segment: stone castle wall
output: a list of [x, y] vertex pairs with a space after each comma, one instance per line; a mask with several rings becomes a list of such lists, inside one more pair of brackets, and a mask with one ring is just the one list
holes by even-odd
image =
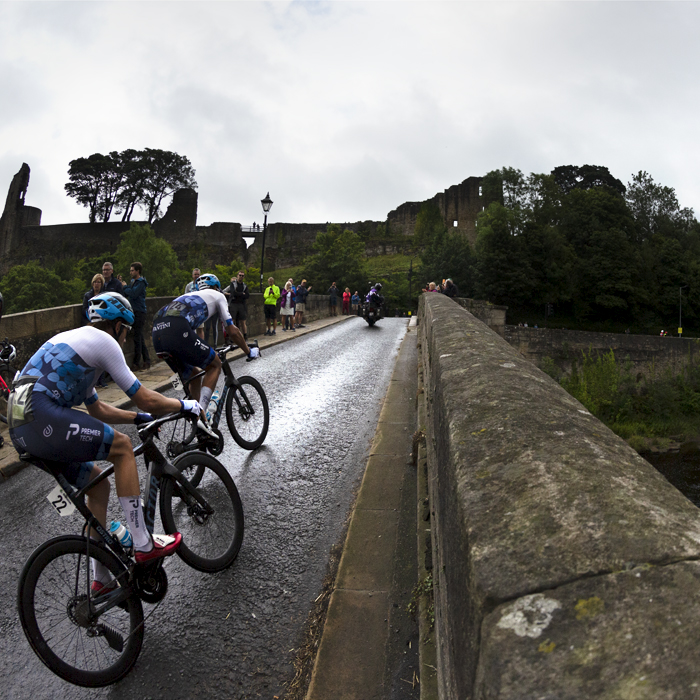
[[[24, 204], [31, 169], [24, 163], [10, 185], [3, 215], [0, 219], [0, 273], [4, 273], [14, 265], [38, 259], [41, 263], [73, 257], [92, 257], [114, 251], [120, 241], [120, 234], [129, 228], [132, 222], [82, 223], [41, 226], [41, 209]], [[194, 189], [185, 188], [176, 192], [164, 216], [152, 225], [156, 233], [170, 243], [182, 262], [194, 252], [208, 264], [229, 264], [235, 257], [246, 262], [259, 253], [262, 246], [262, 230], [244, 235], [256, 238], [250, 248], [246, 248], [240, 223], [217, 222], [207, 226], [197, 226], [198, 194]], [[413, 236], [416, 217], [424, 202], [407, 202], [388, 214], [387, 222], [367, 221], [340, 224], [341, 228], [355, 231], [365, 242], [365, 255], [374, 256], [401, 252], [404, 246], [396, 236]], [[312, 252], [316, 234], [327, 229], [328, 223], [308, 224], [294, 224], [275, 222], [268, 225], [265, 244], [265, 269], [272, 269], [297, 265]], [[438, 204], [447, 225], [463, 232], [473, 242], [476, 236], [475, 220], [482, 207], [480, 188], [481, 178], [471, 177], [426, 201]]]
[[389, 213], [387, 218], [388, 226], [393, 232], [412, 236], [415, 229], [416, 218], [422, 206], [427, 202], [434, 202], [439, 208], [448, 227], [464, 233], [473, 245], [476, 240], [476, 221], [478, 214], [483, 208], [484, 204], [481, 192], [481, 177], [470, 177], [458, 185], [453, 186], [424, 202], [407, 202]]

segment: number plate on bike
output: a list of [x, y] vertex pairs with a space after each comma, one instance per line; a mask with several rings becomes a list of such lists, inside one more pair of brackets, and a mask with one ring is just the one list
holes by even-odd
[[70, 501], [61, 486], [58, 485], [48, 494], [47, 499], [56, 510], [60, 516], [64, 517], [72, 515], [76, 508], [74, 504]]
[[178, 374], [174, 374], [170, 379], [172, 385], [175, 390], [181, 390], [183, 389], [183, 385], [181, 380]]

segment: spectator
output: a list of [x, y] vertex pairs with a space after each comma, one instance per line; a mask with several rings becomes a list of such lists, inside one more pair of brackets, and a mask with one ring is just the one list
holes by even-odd
[[[87, 325], [91, 323], [88, 316], [88, 305], [91, 298], [100, 294], [104, 291], [104, 285], [105, 281], [103, 275], [99, 273], [93, 276], [90, 289], [86, 292], [83, 298], [83, 310], [82, 325]], [[103, 388], [107, 386], [106, 373], [102, 372], [95, 385]]]
[[295, 296], [296, 293], [296, 287], [294, 284], [293, 278], [289, 278], [288, 282], [292, 285], [292, 291]]
[[123, 291], [123, 283], [113, 276], [114, 269], [111, 262], [103, 262], [102, 273], [105, 281], [103, 291], [106, 292], [116, 292], [122, 295]]
[[[123, 290], [124, 295], [130, 301], [134, 314], [134, 323], [133, 327], [134, 339], [134, 360], [131, 370], [136, 371], [143, 369], [150, 369], [150, 358], [143, 334], [143, 327], [145, 323], [147, 310], [146, 305], [146, 288], [149, 282], [141, 275], [143, 267], [140, 262], [133, 262], [130, 267], [131, 284]], [[140, 363], [143, 358], [143, 367]]]
[[295, 299], [295, 310], [296, 308], [295, 324], [297, 328], [301, 328], [305, 327], [303, 323], [303, 317], [305, 310], [306, 299], [311, 290], [311, 286], [307, 289], [306, 285], [307, 281], [303, 279], [298, 287], [297, 287]]
[[327, 293], [329, 294], [330, 298], [330, 316], [337, 316], [337, 299], [339, 294], [339, 290], [336, 285], [336, 282], [333, 282]]
[[434, 282], [430, 282], [428, 286], [427, 292], [437, 292], [439, 291], [436, 286], [436, 283]]
[[187, 284], [184, 291], [186, 293], [193, 291], [196, 291], [196, 282], [201, 274], [200, 268], [194, 268], [192, 271], [192, 281]]
[[295, 330], [294, 324], [295, 306], [295, 296], [292, 283], [288, 281], [281, 293], [280, 302], [281, 300], [280, 313], [282, 318], [284, 331], [289, 330]]
[[264, 292], [264, 306], [265, 320], [267, 329], [264, 335], [276, 335], [276, 314], [277, 302], [281, 295], [279, 287], [274, 284], [274, 277], [268, 277], [268, 286]]
[[357, 289], [352, 296], [351, 301], [352, 309], [353, 313], [358, 313], [360, 299]]
[[100, 294], [104, 291], [105, 280], [102, 274], [96, 273], [92, 279], [91, 288], [84, 294], [82, 308], [83, 308], [82, 325], [90, 324], [90, 321], [88, 317], [88, 303], [91, 298]]
[[244, 335], [244, 339], [247, 339], [247, 301], [250, 297], [250, 293], [244, 281], [245, 271], [239, 271], [236, 278], [231, 278], [231, 284], [223, 290], [225, 294], [229, 296], [229, 311], [234, 322]]
[[445, 283], [443, 293], [447, 296], [451, 298], [458, 296], [458, 288], [456, 284], [451, 280], [453, 279], [448, 278]]
[[350, 311], [351, 295], [349, 290], [346, 286], [343, 296], [343, 302], [342, 311], [343, 315], [349, 315]]

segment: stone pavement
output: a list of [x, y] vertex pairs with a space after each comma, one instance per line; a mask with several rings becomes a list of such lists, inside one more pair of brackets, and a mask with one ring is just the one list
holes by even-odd
[[[351, 316], [337, 316], [324, 318], [307, 324], [305, 328], [285, 332], [278, 327], [275, 337], [262, 335], [257, 338], [261, 350], [326, 327], [353, 317]], [[171, 379], [174, 374], [165, 362], [154, 362], [150, 369], [137, 372], [137, 377], [145, 387], [159, 392], [168, 390], [172, 386]], [[0, 423], [0, 434], [5, 440], [5, 444], [0, 450], [0, 481], [9, 478], [27, 465], [19, 460], [16, 452], [9, 438], [7, 424]], [[107, 388], [97, 388], [99, 399], [120, 408], [133, 408], [132, 401], [111, 381]], [[242, 351], [236, 350], [227, 356], [234, 360], [244, 356]], [[85, 410], [83, 406], [80, 410]]]
[[420, 683], [418, 646], [423, 654], [415, 623], [405, 609], [418, 578], [416, 550], [417, 518], [417, 477], [412, 455], [413, 435], [416, 430], [418, 378], [417, 365], [417, 334], [412, 320], [402, 345], [385, 399], [346, 539], [306, 700], [385, 700], [396, 698], [430, 697]]

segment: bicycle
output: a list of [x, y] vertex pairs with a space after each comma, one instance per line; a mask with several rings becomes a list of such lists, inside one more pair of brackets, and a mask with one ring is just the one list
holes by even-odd
[[[12, 367], [10, 363], [16, 358], [16, 350], [14, 346], [9, 343], [7, 338], [0, 343], [0, 415], [6, 414], [7, 410], [7, 402], [11, 389], [12, 382], [17, 373]], [[0, 448], [4, 447], [4, 437], [0, 435]]]
[[[255, 450], [263, 444], [269, 428], [269, 405], [263, 388], [257, 379], [249, 376], [235, 377], [226, 355], [236, 347], [229, 345], [215, 349], [221, 359], [224, 378], [224, 384], [216, 411], [210, 420], [210, 427], [217, 436], [214, 438], [184, 421], [175, 422], [167, 447], [168, 457], [175, 458], [190, 451], [203, 450], [217, 456], [223, 451], [224, 441], [219, 426], [222, 414], [225, 409], [228, 428], [233, 438], [240, 447], [249, 450]], [[182, 370], [178, 370], [173, 382], [174, 389], [184, 390], [186, 399], [191, 399], [190, 388], [191, 382], [203, 376], [205, 371], [198, 372], [187, 380], [183, 378]], [[177, 360], [168, 353], [160, 353], [159, 357], [170, 360], [177, 366]], [[258, 347], [254, 341], [248, 344], [252, 347]]]
[[[112, 465], [80, 491], [69, 484], [61, 471], [61, 463], [44, 460], [25, 454], [20, 458], [52, 474], [59, 485], [47, 496], [60, 515], [71, 515], [76, 509], [85, 520], [82, 536], [66, 535], [53, 538], [38, 547], [23, 566], [18, 585], [18, 611], [23, 630], [34, 652], [50, 670], [65, 680], [84, 687], [100, 687], [114, 683], [124, 677], [135, 664], [141, 650], [144, 633], [143, 602], [159, 604], [167, 592], [168, 582], [162, 559], [138, 566], [130, 552], [96, 520], [85, 503], [85, 492], [114, 472]], [[171, 464], [153, 442], [161, 425], [182, 417], [182, 412], [162, 417], [138, 429], [142, 442], [133, 452], [143, 454], [148, 470], [143, 519], [152, 534], [158, 497], [162, 522], [166, 533], [182, 532], [183, 540], [176, 554], [187, 564], [200, 571], [211, 573], [225, 570], [236, 559], [242, 543], [244, 526], [243, 509], [234, 481], [224, 466], [213, 457], [202, 452], [186, 453]], [[107, 567], [116, 582], [96, 594], [91, 591], [91, 558], [95, 558]], [[182, 472], [194, 467], [203, 472], [198, 486], [194, 487]], [[102, 540], [97, 542], [86, 535], [92, 527]]]

